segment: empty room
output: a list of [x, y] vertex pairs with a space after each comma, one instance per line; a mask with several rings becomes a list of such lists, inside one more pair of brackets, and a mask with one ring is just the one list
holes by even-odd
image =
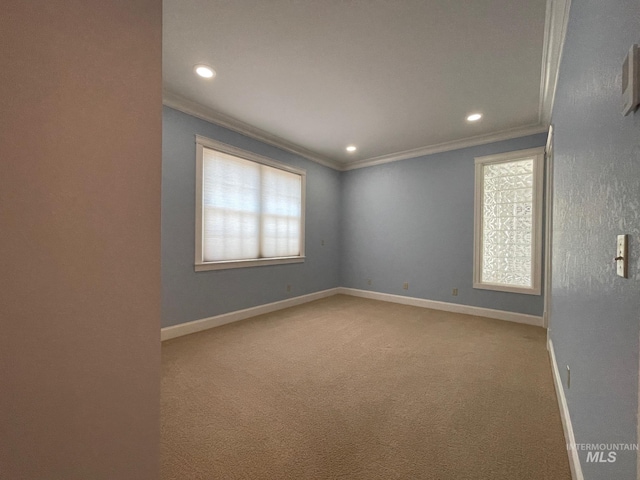
[[638, 480], [640, 252], [640, 4], [635, 0], [475, 0], [470, 2], [399, 0], [209, 0], [63, 1], [10, 2], [0, 20], [0, 48], [8, 66], [0, 71], [1, 110], [0, 249], [3, 253], [0, 421], [0, 479], [157, 479]]
[[[601, 199], [578, 188], [579, 168], [566, 150], [569, 120], [551, 130], [554, 95], [566, 94], [554, 103], [560, 120], [577, 94], [568, 53], [564, 73], [560, 60], [570, 6], [565, 2], [286, 2], [246, 3], [164, 2], [164, 65], [162, 251], [163, 296], [162, 471], [166, 478], [570, 478], [581, 470], [571, 443], [635, 443], [634, 429], [611, 422], [592, 439], [565, 440], [569, 410], [560, 411], [591, 373], [580, 356], [566, 360], [577, 333], [564, 332], [577, 312], [589, 312], [588, 302], [564, 314], [566, 286], [584, 282], [581, 269], [595, 268], [581, 258], [588, 245], [566, 232], [575, 220], [566, 218], [582, 199]], [[608, 260], [600, 281], [623, 289], [630, 280], [616, 276], [615, 241], [623, 211], [599, 214], [614, 225], [601, 241]], [[593, 478], [614, 478], [635, 468], [634, 451], [619, 451], [615, 463], [588, 462]], [[633, 125], [633, 118], [622, 116], [620, 95], [609, 106], [620, 124]], [[575, 404], [596, 402], [587, 391], [574, 398]], [[618, 52], [617, 75], [631, 42]], [[552, 278], [548, 251], [553, 251], [557, 276]], [[565, 359], [552, 367], [549, 354]], [[549, 247], [554, 226], [557, 246]], [[559, 163], [553, 179], [550, 162]]]

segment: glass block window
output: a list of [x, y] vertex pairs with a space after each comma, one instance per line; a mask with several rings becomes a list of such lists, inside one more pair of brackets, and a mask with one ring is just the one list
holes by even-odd
[[206, 270], [298, 262], [304, 260], [304, 199], [305, 173], [283, 164], [212, 140], [197, 137], [197, 147], [196, 258], [196, 270]]
[[540, 293], [540, 272], [541, 256], [539, 250], [541, 243], [540, 229], [541, 221], [541, 179], [543, 152], [537, 149], [533, 151], [517, 152], [476, 159], [476, 258], [474, 287], [525, 293]]

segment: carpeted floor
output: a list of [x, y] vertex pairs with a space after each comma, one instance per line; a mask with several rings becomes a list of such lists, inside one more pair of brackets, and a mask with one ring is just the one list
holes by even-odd
[[162, 478], [166, 480], [219, 479], [308, 479], [571, 480], [566, 449], [545, 342], [544, 329], [494, 320], [339, 295], [163, 343], [162, 418]]

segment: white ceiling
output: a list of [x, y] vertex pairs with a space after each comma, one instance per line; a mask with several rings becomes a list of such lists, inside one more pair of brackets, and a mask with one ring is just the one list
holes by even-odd
[[[163, 69], [165, 104], [213, 120], [337, 168], [376, 163], [471, 144], [540, 131], [546, 126], [548, 75], [546, 65], [545, 17], [546, 0], [321, 0], [164, 0]], [[193, 66], [199, 63], [209, 64], [218, 72], [215, 79], [207, 81], [193, 74]], [[481, 111], [485, 117], [475, 125], [465, 121], [467, 113]], [[352, 155], [344, 150], [349, 143], [359, 147]]]

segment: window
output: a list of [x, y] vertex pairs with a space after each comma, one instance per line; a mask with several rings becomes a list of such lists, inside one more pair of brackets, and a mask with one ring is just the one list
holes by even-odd
[[526, 150], [475, 158], [475, 239], [474, 262], [474, 288], [539, 295], [541, 291], [542, 223], [542, 178], [544, 155], [544, 148]]
[[300, 262], [304, 262], [304, 216], [306, 175], [304, 171], [234, 147], [196, 135], [197, 158], [196, 201], [196, 249], [195, 271], [235, 268]]

